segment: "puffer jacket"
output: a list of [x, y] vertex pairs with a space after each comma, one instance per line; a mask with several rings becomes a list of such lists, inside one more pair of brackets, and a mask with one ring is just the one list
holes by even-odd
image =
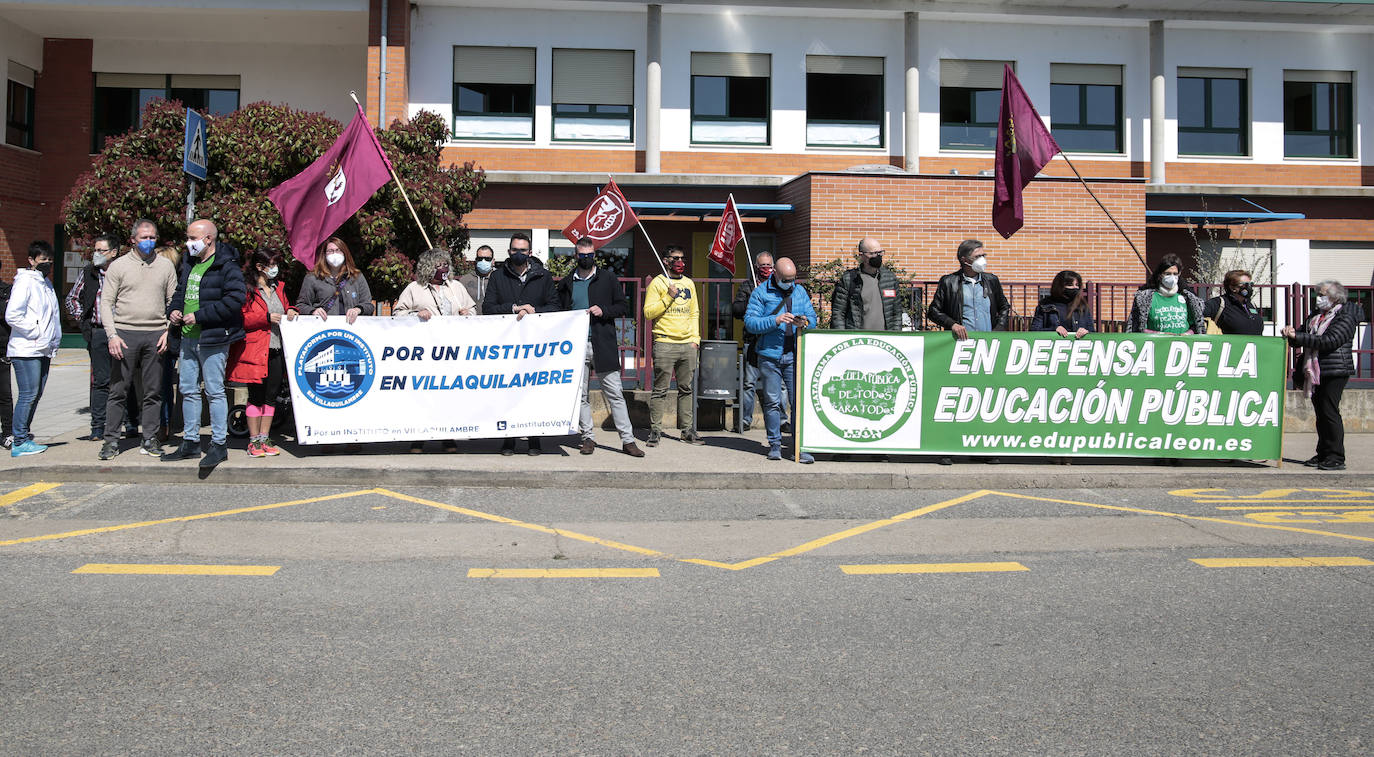
[[[1145, 333], [1148, 322], [1154, 288], [1142, 288], [1137, 291], [1125, 330], [1131, 333]], [[1180, 292], [1184, 298], [1188, 312], [1188, 323], [1193, 334], [1198, 335], [1207, 333], [1203, 315], [1204, 303], [1198, 296], [1188, 289], [1180, 288]]]
[[[844, 330], [862, 330], [864, 318], [863, 273], [859, 267], [844, 271], [832, 294], [832, 328]], [[898, 281], [894, 272], [886, 267], [880, 267], [877, 274], [879, 293], [882, 304], [885, 331], [900, 331], [902, 326], [902, 315]]]
[[61, 342], [60, 307], [52, 282], [34, 269], [20, 269], [16, 274], [5, 315], [5, 319], [11, 330], [8, 346], [8, 356], [14, 358], [54, 357]]
[[[271, 340], [272, 326], [268, 304], [256, 286], [248, 291], [247, 299], [242, 308], [245, 337], [231, 346], [227, 381], [242, 383], [261, 383], [267, 375]], [[276, 282], [275, 295], [284, 310], [290, 307], [282, 282]]]
[[[202, 348], [213, 348], [227, 346], [245, 337], [242, 308], [246, 300], [246, 285], [237, 249], [224, 242], [217, 242], [212, 263], [203, 275], [200, 283], [199, 306], [195, 314], [197, 324], [201, 327], [199, 343]], [[168, 316], [174, 311], [184, 311], [187, 282], [197, 258], [188, 255], [181, 260], [177, 289], [167, 309]]]
[[[760, 356], [776, 360], [782, 356], [785, 343], [786, 330], [796, 331], [795, 327], [789, 329], [775, 322], [777, 315], [784, 310], [784, 298], [790, 296], [779, 288], [772, 278], [756, 287], [751, 295], [744, 321], [747, 331], [758, 335], [757, 350]], [[814, 328], [818, 321], [809, 293], [802, 284], [794, 284], [790, 293], [791, 311], [794, 315], [803, 315], [808, 319], [805, 328]]]
[[1308, 319], [1289, 340], [1290, 344], [1303, 350], [1295, 359], [1295, 364], [1298, 368], [1297, 375], [1302, 376], [1302, 365], [1308, 351], [1316, 350], [1321, 378], [1337, 378], [1354, 375], [1354, 360], [1352, 350], [1352, 343], [1359, 324], [1366, 319], [1363, 310], [1358, 303], [1348, 302], [1341, 305], [1333, 317], [1332, 321], [1322, 334], [1313, 333], [1316, 324], [1317, 314]]

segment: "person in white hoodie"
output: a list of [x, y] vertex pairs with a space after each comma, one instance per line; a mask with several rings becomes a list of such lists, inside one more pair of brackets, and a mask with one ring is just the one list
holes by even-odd
[[29, 268], [19, 270], [16, 274], [5, 318], [11, 329], [8, 350], [18, 387], [14, 418], [14, 438], [10, 456], [17, 457], [41, 453], [48, 448], [33, 441], [31, 423], [46, 382], [52, 357], [56, 354], [61, 338], [59, 301], [50, 279], [53, 263], [53, 247], [42, 240], [31, 243], [28, 250]]

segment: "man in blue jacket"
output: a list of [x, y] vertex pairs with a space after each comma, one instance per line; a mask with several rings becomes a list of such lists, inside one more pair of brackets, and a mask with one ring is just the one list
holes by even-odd
[[[760, 376], [763, 386], [765, 424], [769, 446], [768, 460], [781, 460], [781, 393], [785, 387], [795, 430], [796, 417], [796, 362], [797, 340], [802, 330], [814, 327], [818, 321], [808, 293], [804, 287], [795, 283], [797, 267], [789, 258], [781, 258], [776, 261], [772, 276], [755, 288], [751, 295], [744, 319], [746, 331], [758, 335], [757, 347]], [[815, 461], [809, 453], [801, 453], [799, 460], [806, 465]], [[793, 444], [797, 442], [794, 431]]]
[[228, 407], [224, 384], [230, 346], [245, 336], [241, 309], [246, 299], [246, 286], [236, 248], [217, 240], [218, 231], [210, 220], [199, 219], [187, 227], [187, 254], [181, 262], [178, 285], [168, 309], [170, 323], [181, 327], [179, 386], [183, 399], [183, 440], [175, 451], [163, 455], [161, 459], [175, 461], [200, 455], [201, 383], [203, 379], [210, 412], [211, 446], [199, 463], [201, 468], [212, 468], [227, 459], [227, 425]]

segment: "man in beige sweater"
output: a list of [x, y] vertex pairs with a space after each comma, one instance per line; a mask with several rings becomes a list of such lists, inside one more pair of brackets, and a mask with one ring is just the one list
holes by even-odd
[[177, 271], [169, 260], [156, 254], [157, 230], [152, 220], [140, 219], [133, 226], [130, 252], [111, 263], [107, 271], [99, 305], [102, 324], [107, 334], [111, 363], [110, 393], [106, 409], [106, 433], [98, 459], [109, 460], [119, 454], [118, 440], [126, 412], [134, 412], [128, 398], [132, 387], [141, 386], [142, 394], [132, 406], [141, 409], [140, 426], [143, 438], [140, 452], [157, 457], [164, 452], [155, 437], [159, 422], [161, 375], [161, 354], [165, 351], [168, 331], [167, 308], [177, 287]]

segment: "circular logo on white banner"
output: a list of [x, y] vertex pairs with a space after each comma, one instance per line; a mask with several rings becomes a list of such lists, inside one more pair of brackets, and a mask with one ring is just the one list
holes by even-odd
[[372, 352], [363, 340], [351, 332], [340, 329], [327, 329], [309, 338], [297, 353], [294, 372], [297, 384], [306, 398], [318, 406], [334, 409], [346, 407], [360, 401], [370, 388], [376, 373], [376, 366]]
[[834, 434], [848, 441], [859, 442], [876, 442], [890, 437], [906, 424], [915, 409], [918, 383], [917, 371], [902, 351], [884, 339], [857, 337], [840, 343], [825, 353], [818, 362], [811, 378], [811, 405], [822, 424]]

